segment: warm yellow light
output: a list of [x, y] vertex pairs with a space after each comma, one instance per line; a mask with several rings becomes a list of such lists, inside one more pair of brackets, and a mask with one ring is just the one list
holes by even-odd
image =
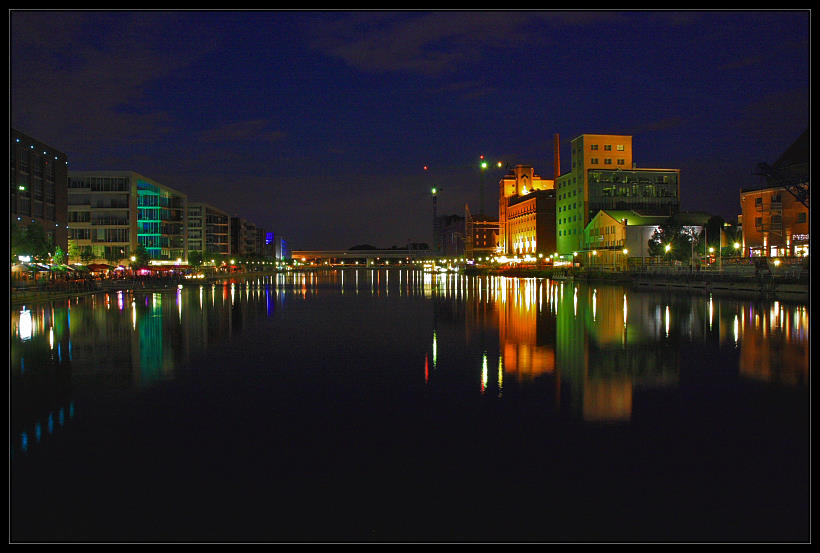
[[624, 248], [623, 250], [623, 254], [626, 255], [628, 254], [628, 249]]
[[736, 241], [733, 245], [735, 249], [739, 249], [740, 248], [740, 244], [737, 242]]
[[714, 252], [714, 248], [712, 247], [710, 247], [709, 250], [710, 253], [713, 253]]
[[130, 260], [131, 262], [135, 262], [136, 261], [136, 257], [132, 255], [131, 257], [130, 255]]
[[666, 244], [665, 247], [665, 251], [668, 252], [670, 251], [671, 247], [671, 245], [670, 244]]
[[780, 261], [779, 259], [775, 259], [773, 262], [775, 266], [779, 266], [780, 265]]

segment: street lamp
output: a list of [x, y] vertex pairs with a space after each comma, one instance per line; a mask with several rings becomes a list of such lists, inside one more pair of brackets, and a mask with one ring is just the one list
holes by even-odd
[[479, 211], [480, 215], [484, 215], [484, 173], [488, 166], [488, 164], [483, 155], [480, 155], [480, 167], [481, 171], [480, 182], [480, 198]]

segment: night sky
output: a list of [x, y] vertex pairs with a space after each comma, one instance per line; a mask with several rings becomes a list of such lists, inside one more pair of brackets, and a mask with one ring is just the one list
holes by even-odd
[[[438, 214], [464, 214], [464, 203], [479, 211], [479, 155], [513, 164], [531, 164], [543, 178], [553, 178], [553, 134], [560, 133], [562, 172], [570, 168], [569, 140], [583, 133], [631, 134], [636, 165], [681, 169], [682, 210], [707, 211], [736, 221], [740, 188], [761, 182], [753, 173], [758, 162], [773, 162], [809, 125], [809, 11], [650, 12], [452, 12], [192, 12], [10, 11], [10, 115], [12, 127], [67, 154], [72, 170], [132, 170], [283, 235], [294, 249], [346, 248], [363, 242], [381, 247], [431, 241], [431, 185], [442, 187]], [[485, 174], [486, 211], [496, 213], [498, 170]]]

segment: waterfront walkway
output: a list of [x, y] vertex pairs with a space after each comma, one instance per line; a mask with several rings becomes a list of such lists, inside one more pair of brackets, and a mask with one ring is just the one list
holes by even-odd
[[[479, 268], [471, 267], [464, 270], [463, 274], [528, 278], [546, 278], [584, 282], [608, 282], [629, 285], [635, 291], [661, 291], [705, 294], [709, 293], [797, 301], [808, 301], [810, 289], [808, 263], [770, 271], [762, 271], [754, 266], [726, 267], [721, 270], [714, 269], [694, 270], [689, 267], [640, 267], [625, 271], [593, 270], [586, 268], [517, 267], [513, 268], [487, 267]], [[44, 281], [26, 286], [18, 282], [11, 285], [10, 302], [13, 306], [121, 290], [162, 291], [176, 288], [180, 285], [198, 285], [228, 279], [257, 278], [281, 273], [275, 271], [216, 274], [204, 279], [184, 279], [180, 277], [152, 277], [128, 279], [106, 279], [67, 281]], [[305, 271], [326, 271], [339, 269], [309, 268]]]
[[147, 292], [159, 292], [176, 288], [180, 285], [200, 284], [228, 279], [240, 279], [273, 275], [275, 271], [268, 272], [253, 272], [219, 273], [203, 279], [186, 279], [179, 276], [165, 277], [146, 277], [102, 279], [92, 279], [24, 281], [11, 282], [10, 302], [12, 306], [76, 297], [98, 293], [113, 292], [123, 290], [135, 290]]

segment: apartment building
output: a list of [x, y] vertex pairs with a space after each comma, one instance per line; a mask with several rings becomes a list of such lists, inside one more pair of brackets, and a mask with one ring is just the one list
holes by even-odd
[[188, 244], [188, 252], [197, 251], [204, 255], [211, 253], [221, 255], [231, 255], [231, 218], [229, 214], [213, 206], [203, 202], [189, 202], [186, 217]]
[[165, 261], [187, 260], [187, 229], [185, 219], [188, 198], [185, 194], [132, 171], [70, 171], [68, 194], [69, 252], [89, 251], [97, 261], [115, 263], [126, 263], [140, 245], [146, 249], [152, 260]]
[[48, 239], [64, 251], [68, 250], [67, 214], [68, 162], [66, 154], [15, 129], [11, 129], [10, 162], [10, 214], [12, 223], [27, 225], [34, 223], [42, 226]]

